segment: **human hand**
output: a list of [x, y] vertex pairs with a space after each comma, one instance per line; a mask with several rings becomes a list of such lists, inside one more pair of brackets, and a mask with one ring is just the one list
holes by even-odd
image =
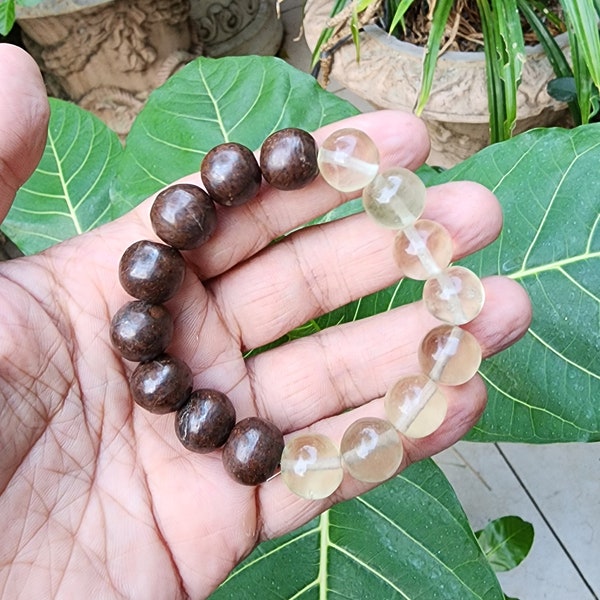
[[[368, 486], [346, 478], [332, 498], [309, 502], [292, 495], [278, 476], [255, 488], [236, 484], [223, 470], [219, 452], [200, 456], [183, 449], [175, 435], [172, 416], [153, 415], [133, 405], [127, 381], [135, 365], [123, 360], [111, 346], [108, 333], [110, 318], [129, 298], [118, 283], [118, 263], [124, 249], [138, 239], [156, 239], [149, 222], [149, 200], [122, 218], [37, 255], [0, 264], [0, 508], [3, 542], [0, 551], [0, 588], [7, 598], [20, 597], [205, 597], [259, 541], [289, 532], [335, 503], [367, 490]], [[392, 232], [376, 226], [364, 214], [296, 232], [274, 245], [270, 242], [347, 199], [318, 179], [305, 190], [284, 193], [263, 186], [259, 197], [240, 207], [219, 210], [219, 225], [213, 238], [198, 250], [184, 252], [189, 267], [182, 289], [167, 305], [175, 321], [175, 337], [168, 351], [186, 361], [194, 374], [194, 388], [211, 387], [226, 393], [235, 405], [238, 419], [257, 414], [275, 423], [286, 435], [307, 429], [323, 432], [338, 442], [347, 425], [359, 416], [382, 414], [381, 396], [396, 379], [417, 369], [417, 342], [437, 323], [418, 302], [365, 320], [331, 328], [244, 360], [245, 352], [274, 340], [308, 320], [393, 283], [401, 276], [391, 257]], [[45, 100], [35, 65], [22, 53], [0, 45], [0, 82], [12, 81], [12, 88], [0, 86], [0, 198], [5, 208], [40, 156], [45, 126]], [[443, 224], [454, 237], [455, 259], [481, 249], [498, 235], [502, 217], [495, 197], [479, 185], [462, 181], [429, 189], [425, 216]], [[465, 328], [476, 336], [486, 356], [498, 352], [522, 336], [530, 320], [530, 305], [525, 293], [512, 281], [494, 277], [484, 281], [487, 301], [481, 314]], [[379, 146], [383, 164], [416, 168], [427, 157], [428, 143], [423, 123], [408, 114], [385, 112], [355, 117], [346, 123], [366, 131]], [[446, 421], [433, 435], [407, 442], [403, 467], [443, 450], [463, 436], [479, 417], [487, 397], [483, 382], [477, 377], [462, 386], [445, 389], [450, 404]], [[338, 123], [315, 133], [318, 142], [343, 125]], [[199, 184], [197, 173], [185, 180]]]

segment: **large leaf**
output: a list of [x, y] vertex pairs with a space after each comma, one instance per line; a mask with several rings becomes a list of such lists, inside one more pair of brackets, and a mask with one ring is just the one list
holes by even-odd
[[242, 598], [246, 600], [341, 598], [367, 600], [424, 598], [431, 600], [503, 599], [503, 594], [488, 562], [481, 550], [451, 487], [432, 461], [425, 461], [409, 468], [395, 479], [357, 499], [338, 505], [303, 527], [283, 538], [260, 545], [212, 596], [211, 600]]
[[276, 58], [251, 56], [215, 59], [199, 58], [188, 65], [152, 94], [146, 106], [137, 119], [127, 140], [127, 144], [113, 192], [115, 216], [131, 207], [160, 188], [177, 178], [197, 170], [205, 154], [214, 146], [225, 141], [236, 141], [256, 150], [271, 132], [289, 126], [297, 126], [309, 130], [358, 112], [347, 103], [324, 91], [313, 78]]
[[72, 104], [51, 98], [51, 115], [46, 146], [41, 162], [32, 177], [21, 187], [2, 227], [5, 232], [25, 254], [33, 254], [63, 240], [89, 230], [110, 219], [109, 189], [122, 148], [117, 136], [96, 117]]
[[535, 442], [592, 441], [600, 439], [600, 274], [600, 180], [593, 176], [600, 160], [600, 125], [588, 125], [569, 131], [557, 129], [532, 131], [503, 144], [491, 147], [440, 177], [438, 181], [468, 179], [479, 181], [494, 191], [502, 203], [505, 219], [503, 231], [497, 243], [463, 262], [483, 275], [497, 274], [506, 275], [521, 283], [529, 293], [533, 307], [533, 322], [526, 337], [515, 346], [484, 363], [481, 371], [488, 384], [490, 398], [486, 412], [474, 432], [473, 439]]

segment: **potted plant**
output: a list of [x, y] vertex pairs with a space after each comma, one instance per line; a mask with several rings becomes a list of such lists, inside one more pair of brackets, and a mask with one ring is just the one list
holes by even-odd
[[[569, 107], [574, 124], [587, 123], [594, 113], [600, 76], [600, 43], [595, 25], [598, 19], [592, 0], [549, 2], [478, 0], [457, 2], [449, 0], [435, 2], [366, 0], [348, 5], [347, 1], [307, 0], [304, 19], [306, 38], [317, 59], [332, 63], [332, 75], [378, 107], [393, 107], [413, 110], [427, 121], [432, 138], [435, 162], [447, 166], [465, 158], [489, 142], [496, 142], [535, 125], [552, 125], [565, 120], [566, 105], [550, 97], [546, 90], [549, 80], [559, 77], [558, 92], [569, 87], [569, 94], [560, 94], [559, 98], [571, 100]], [[445, 51], [466, 16], [476, 15], [476, 25], [482, 27], [476, 51]], [[398, 39], [389, 33], [399, 31], [399, 35], [416, 28], [415, 18], [422, 19], [422, 46]], [[538, 43], [532, 47], [524, 44], [523, 22], [536, 34]], [[567, 60], [571, 52], [573, 67]], [[551, 12], [552, 5], [561, 11]], [[331, 13], [340, 15], [330, 20]]]

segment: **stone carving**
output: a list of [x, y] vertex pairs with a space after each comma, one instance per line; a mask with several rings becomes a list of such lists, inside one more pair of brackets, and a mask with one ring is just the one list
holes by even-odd
[[228, 3], [218, 2], [207, 2], [196, 19], [199, 29], [199, 37], [206, 44], [213, 44], [220, 43], [231, 38], [248, 25], [257, 15], [260, 5], [260, 0], [235, 0]]
[[283, 26], [276, 13], [276, 0], [192, 0], [192, 16], [198, 28], [198, 36], [204, 46], [206, 55], [213, 57], [248, 54], [275, 55], [281, 44], [283, 33]]
[[[429, 163], [449, 167], [466, 158], [489, 143], [488, 123], [489, 119], [484, 53], [447, 52], [438, 61], [431, 96], [422, 114], [432, 138], [432, 152]], [[351, 43], [341, 47], [334, 53], [332, 77], [378, 108], [392, 108], [413, 111], [420, 87], [424, 50], [398, 40], [374, 25], [367, 25], [361, 37], [360, 60], [357, 64], [355, 48]], [[546, 92], [546, 85], [554, 76], [552, 68], [540, 47], [527, 48], [518, 97], [518, 120], [516, 133], [530, 127], [553, 125], [566, 119], [566, 106], [553, 100]], [[332, 0], [308, 0], [305, 6], [304, 30], [308, 45], [313, 50], [330, 13]], [[568, 42], [566, 36], [559, 36], [558, 41], [565, 48]]]
[[47, 83], [52, 94], [74, 100], [101, 118], [122, 137], [126, 135], [133, 120], [151, 91], [163, 83], [172, 73], [201, 52], [194, 24], [190, 16], [190, 0], [116, 0], [93, 2], [91, 6], [72, 12], [60, 12], [60, 0], [56, 0], [56, 14], [48, 15], [48, 6], [54, 0], [46, 0], [40, 6], [46, 16], [26, 18], [22, 15], [18, 15], [26, 46], [46, 74]]

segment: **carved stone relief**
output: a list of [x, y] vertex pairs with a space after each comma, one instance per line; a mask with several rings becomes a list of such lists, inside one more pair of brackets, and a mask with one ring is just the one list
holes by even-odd
[[[133, 120], [151, 91], [163, 83], [172, 73], [201, 52], [194, 24], [190, 16], [190, 0], [110, 0], [80, 10], [35, 18], [19, 18], [26, 46], [35, 58], [45, 74], [49, 90], [53, 95], [71, 99], [97, 115], [122, 136], [126, 136]], [[52, 4], [52, 0], [46, 0], [43, 5]]]

